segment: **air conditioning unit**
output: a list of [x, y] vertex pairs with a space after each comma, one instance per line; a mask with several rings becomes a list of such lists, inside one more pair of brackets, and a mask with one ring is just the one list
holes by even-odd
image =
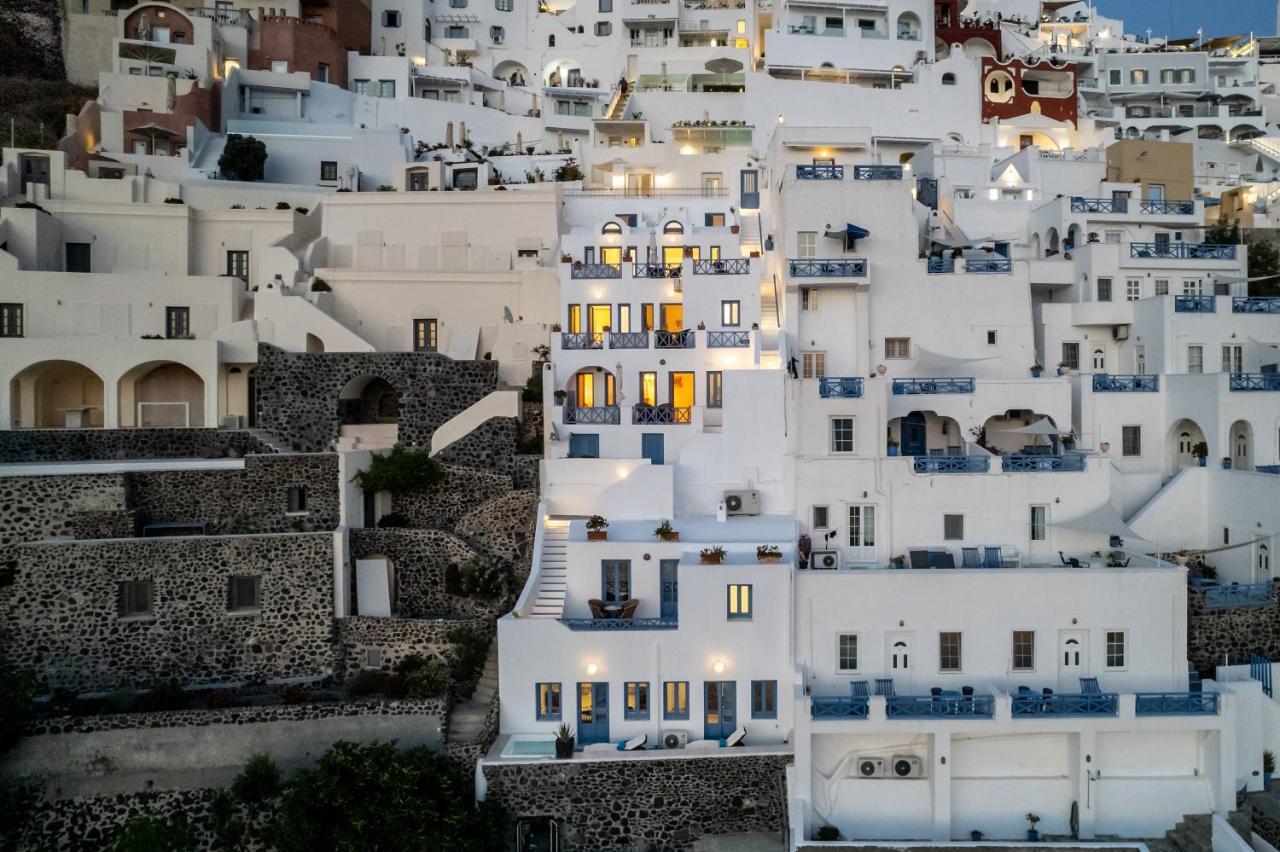
[[689, 732], [684, 730], [676, 730], [666, 732], [663, 737], [663, 749], [681, 749], [687, 746], [689, 738]]
[[1129, 340], [1130, 326], [1127, 324], [1113, 326], [1113, 340]]
[[918, 756], [912, 755], [894, 755], [891, 760], [892, 775], [897, 778], [923, 778], [925, 773], [922, 760]]
[[760, 497], [758, 491], [751, 490], [749, 491], [724, 491], [724, 500], [727, 514], [731, 516], [738, 515], [760, 515]]
[[823, 550], [812, 552], [810, 558], [810, 568], [814, 570], [837, 570], [840, 566], [840, 552], [835, 550]]
[[882, 778], [888, 775], [884, 757], [859, 757], [857, 760], [857, 769], [858, 777], [863, 778]]

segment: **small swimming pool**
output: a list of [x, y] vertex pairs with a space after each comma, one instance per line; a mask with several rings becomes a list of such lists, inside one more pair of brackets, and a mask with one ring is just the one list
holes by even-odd
[[555, 742], [554, 737], [534, 735], [524, 735], [516, 734], [511, 737], [502, 750], [501, 757], [506, 758], [555, 758]]

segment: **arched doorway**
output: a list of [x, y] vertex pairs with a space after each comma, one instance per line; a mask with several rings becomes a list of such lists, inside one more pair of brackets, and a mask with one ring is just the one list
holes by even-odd
[[150, 362], [133, 368], [121, 377], [118, 384], [119, 406], [119, 422], [122, 427], [155, 428], [206, 427], [204, 398], [205, 394], [205, 382], [195, 371], [185, 365], [172, 362]]
[[1170, 458], [1170, 473], [1176, 473], [1179, 468], [1200, 465], [1196, 451], [1199, 446], [1206, 443], [1203, 431], [1193, 420], [1185, 418], [1178, 421], [1171, 427], [1168, 437], [1168, 450]]
[[1238, 420], [1231, 425], [1229, 437], [1230, 455], [1233, 470], [1252, 470], [1252, 456], [1253, 436], [1250, 424], [1244, 420]]
[[11, 380], [11, 428], [101, 428], [104, 423], [104, 383], [98, 375], [84, 365], [70, 361], [55, 360], [33, 364], [20, 372]]
[[[615, 424], [619, 422], [619, 398], [617, 376], [613, 373], [599, 366], [580, 369], [571, 376], [564, 389], [563, 422], [569, 424], [602, 423]], [[642, 382], [643, 404], [658, 405], [655, 373], [645, 373]]]
[[396, 424], [399, 418], [400, 406], [400, 394], [390, 382], [378, 376], [361, 376], [350, 381], [341, 392], [338, 403], [339, 421], [344, 425], [377, 424]]
[[1047, 415], [1029, 410], [1011, 410], [991, 417], [983, 423], [982, 432], [987, 450], [1004, 454], [1058, 454], [1061, 450], [1061, 436], [1057, 433], [1068, 431], [1070, 427], [1060, 427]]
[[305, 339], [306, 353], [322, 353], [326, 350], [323, 341], [316, 335], [308, 333]]
[[912, 411], [903, 417], [892, 419], [888, 425], [888, 440], [890, 447], [897, 446], [902, 456], [950, 455], [965, 455], [966, 443], [957, 421], [949, 417], [940, 416], [932, 411]]

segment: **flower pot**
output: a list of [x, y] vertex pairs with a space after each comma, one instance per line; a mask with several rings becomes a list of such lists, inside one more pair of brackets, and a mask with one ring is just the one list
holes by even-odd
[[1057, 375], [1062, 376], [1068, 376], [1070, 373], [1070, 367], [1057, 367]]
[[1037, 829], [1027, 829], [1027, 841], [1033, 843], [1038, 842], [1039, 837]]
[[721, 564], [722, 559], [718, 556], [710, 556], [700, 555], [700, 564], [717, 565]]
[[782, 558], [781, 553], [776, 555], [772, 555], [758, 556], [758, 561], [761, 563], [779, 563]]
[[608, 533], [607, 530], [589, 530], [587, 533], [587, 541], [607, 541], [608, 537]]
[[1030, 370], [1032, 378], [1040, 378], [1042, 373], [1042, 368], [1033, 368]]
[[1197, 461], [1200, 467], [1207, 467], [1207, 457], [1199, 457]]
[[575, 744], [575, 739], [562, 740], [557, 738], [555, 741], [555, 755], [557, 759], [570, 759], [573, 755]]
[[981, 842], [984, 836], [982, 831], [973, 830], [970, 834], [971, 841], [976, 842]]
[[730, 228], [731, 234], [739, 234], [740, 230], [740, 225], [731, 225]]
[[1269, 790], [1271, 785], [1273, 773], [1267, 772], [1263, 772], [1263, 790]]
[[674, 531], [669, 533], [663, 533], [659, 536], [662, 541], [669, 542], [674, 542], [679, 541], [679, 531]]
[[888, 446], [887, 451], [888, 455], [892, 457], [899, 455], [899, 448], [896, 446]]

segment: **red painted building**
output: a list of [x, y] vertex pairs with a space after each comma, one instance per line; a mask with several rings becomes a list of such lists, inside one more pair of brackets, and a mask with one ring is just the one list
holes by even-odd
[[1016, 59], [1004, 61], [983, 57], [982, 62], [981, 94], [982, 120], [987, 123], [994, 119], [1010, 120], [1029, 115], [1041, 115], [1076, 127], [1078, 118], [1077, 73], [1075, 63], [1055, 64], [1048, 60], [1028, 64]]
[[254, 70], [272, 70], [275, 63], [283, 63], [287, 72], [304, 71], [314, 80], [347, 87], [347, 52], [368, 53], [371, 39], [371, 17], [368, 7], [358, 0], [309, 0], [302, 5], [300, 17], [276, 15], [274, 9], [260, 9], [256, 38], [257, 46], [249, 49], [248, 68]]
[[974, 39], [987, 42], [994, 51], [996, 57], [1003, 57], [1002, 34], [998, 23], [960, 17], [958, 8], [963, 0], [935, 0], [935, 18], [934, 31], [936, 41], [941, 44], [937, 52], [941, 55], [954, 44], [965, 44]]

